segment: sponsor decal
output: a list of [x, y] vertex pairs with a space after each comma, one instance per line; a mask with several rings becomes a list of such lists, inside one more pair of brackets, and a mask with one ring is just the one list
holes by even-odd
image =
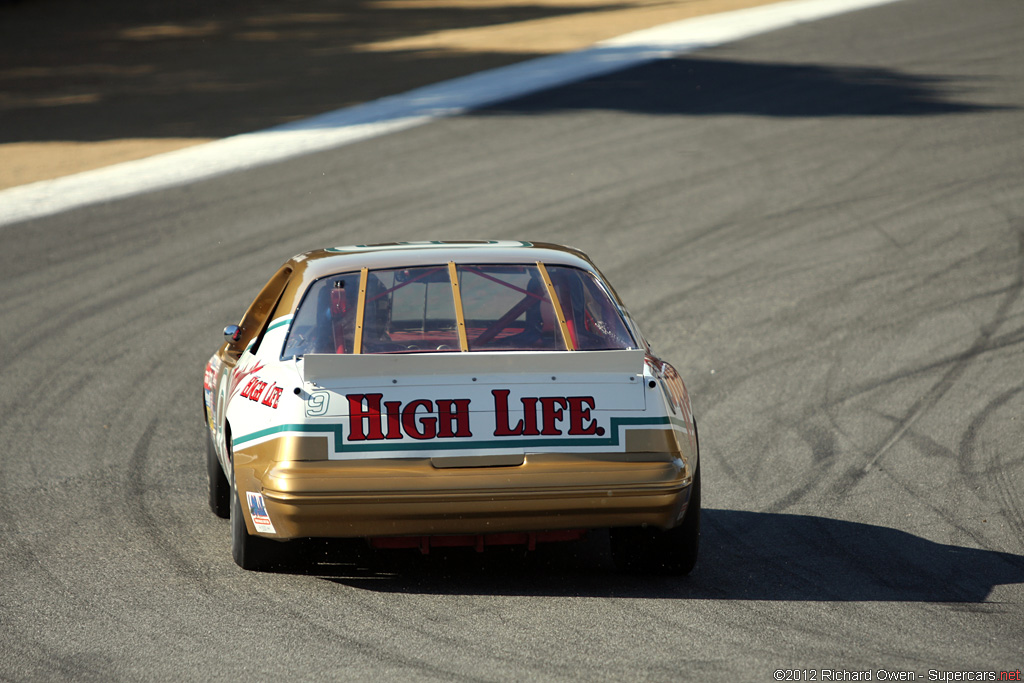
[[218, 358], [214, 355], [207, 364], [204, 371], [204, 402], [206, 407], [206, 411], [208, 426], [212, 431], [215, 427], [214, 415], [215, 411], [214, 400], [214, 393], [217, 386], [217, 380], [222, 364]]
[[[349, 418], [348, 442], [412, 439], [417, 440], [474, 438], [473, 416], [482, 414], [470, 411], [471, 399], [416, 399], [404, 402], [385, 400], [383, 393], [347, 394]], [[494, 437], [551, 436], [602, 436], [607, 432], [592, 415], [597, 406], [593, 396], [563, 396], [521, 397], [514, 408], [510, 408], [509, 389], [491, 390], [492, 411], [488, 411], [494, 420], [486, 425], [485, 432]]]
[[257, 531], [264, 533], [277, 533], [271, 521], [267, 512], [262, 494], [253, 492], [246, 492], [247, 499], [250, 513], [254, 526]]
[[221, 366], [220, 360], [215, 356], [210, 359], [210, 360], [206, 366], [204, 374], [204, 389], [207, 391], [211, 391], [215, 388], [216, 378]]
[[590, 396], [564, 397], [524, 397], [520, 399], [524, 417], [513, 424], [510, 423], [508, 402], [509, 390], [493, 390], [496, 425], [494, 436], [556, 436], [565, 433], [569, 435], [592, 435], [603, 436], [606, 430], [597, 424], [596, 419], [591, 419], [591, 411], [595, 409], [595, 399]]
[[383, 393], [369, 394], [350, 394], [346, 396], [349, 404], [349, 417], [350, 427], [347, 441], [355, 441], [411, 438], [420, 440], [438, 438], [461, 438], [473, 436], [469, 426], [470, 415], [469, 410], [470, 399], [441, 399], [434, 401], [427, 399], [418, 399], [407, 402], [403, 407], [402, 401], [382, 401]]
[[246, 367], [236, 367], [232, 370], [231, 383], [229, 394], [233, 397], [243, 385], [244, 382], [254, 376], [265, 366], [257, 361], [253, 365]]
[[283, 392], [283, 388], [276, 385], [276, 383], [270, 384], [262, 380], [257, 376], [249, 378], [249, 381], [241, 391], [240, 397], [245, 398], [271, 408], [276, 409], [280, 398]]
[[[633, 381], [553, 384], [540, 387], [538, 382], [483, 384], [475, 385], [426, 380], [395, 386], [378, 386], [388, 379], [377, 379], [369, 386], [358, 380], [339, 382], [337, 389], [311, 385], [303, 392], [298, 413], [285, 409], [291, 404], [285, 396], [282, 409], [264, 414], [272, 420], [245, 424], [231, 441], [237, 449], [290, 435], [326, 439], [328, 459], [349, 459], [379, 457], [422, 457], [423, 453], [437, 450], [488, 453], [563, 450], [567, 452], [623, 452], [626, 434], [633, 429], [672, 429], [684, 444], [692, 428], [678, 407], [673, 416], [669, 388], [659, 363], [657, 378], [662, 384], [663, 397], [644, 383]], [[264, 400], [273, 383], [261, 390], [254, 382], [244, 400]], [[688, 415], [688, 401], [681, 383], [674, 387]], [[247, 387], [249, 376], [238, 393]]]

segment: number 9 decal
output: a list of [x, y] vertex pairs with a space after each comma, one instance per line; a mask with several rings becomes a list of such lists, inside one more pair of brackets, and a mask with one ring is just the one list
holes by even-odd
[[323, 416], [327, 413], [329, 404], [329, 392], [323, 391], [311, 393], [307, 399], [305, 411], [306, 416], [311, 417]]

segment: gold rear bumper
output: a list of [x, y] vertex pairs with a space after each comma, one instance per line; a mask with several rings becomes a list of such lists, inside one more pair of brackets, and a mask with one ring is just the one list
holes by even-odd
[[[666, 529], [678, 524], [684, 514], [692, 477], [690, 467], [675, 453], [617, 454], [528, 454], [519, 465], [453, 467], [451, 462], [433, 464], [430, 458], [378, 460], [272, 462], [262, 476], [236, 459], [238, 488], [261, 492], [276, 532], [271, 538], [409, 536], [413, 535], [472, 534], [650, 525]], [[257, 533], [247, 518], [250, 533]]]

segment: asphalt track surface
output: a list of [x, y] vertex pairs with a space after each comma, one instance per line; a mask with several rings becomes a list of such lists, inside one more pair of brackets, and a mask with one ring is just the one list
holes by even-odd
[[[847, 670], [935, 672], [1018, 670], [1024, 663], [1024, 159], [1024, 7], [1014, 0], [907, 0], [640, 67], [378, 139], [256, 170], [0, 228], [0, 646], [0, 678], [15, 680], [774, 680], [775, 669]], [[485, 237], [573, 243], [591, 253], [629, 305], [658, 351], [677, 365], [690, 389], [701, 431], [705, 508], [702, 557], [686, 580], [616, 575], [600, 533], [579, 544], [546, 547], [527, 557], [448, 555], [359, 557], [320, 547], [306, 571], [244, 573], [230, 561], [228, 524], [206, 510], [200, 396], [203, 363], [273, 269], [289, 256], [311, 247], [392, 240]]]

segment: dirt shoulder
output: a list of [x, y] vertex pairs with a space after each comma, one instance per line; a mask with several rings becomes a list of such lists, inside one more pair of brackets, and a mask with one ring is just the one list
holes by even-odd
[[531, 0], [530, 4], [507, 0], [304, 0], [301, 4], [264, 0], [47, 0], [0, 0], [0, 189], [118, 163], [263, 128], [475, 72], [545, 55], [582, 48], [604, 39], [656, 25], [695, 16], [766, 4], [774, 0]]

